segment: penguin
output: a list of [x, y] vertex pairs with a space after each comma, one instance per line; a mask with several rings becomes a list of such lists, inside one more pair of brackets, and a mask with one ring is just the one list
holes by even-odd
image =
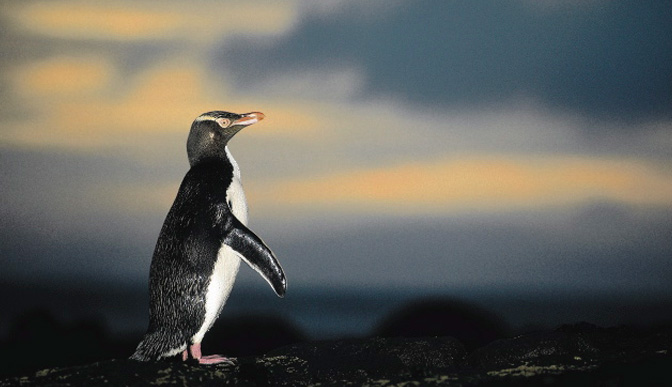
[[285, 274], [276, 257], [266, 244], [248, 228], [248, 209], [240, 178], [240, 170], [228, 147], [228, 143], [238, 131], [263, 119], [264, 115], [259, 112], [238, 114], [221, 111], [212, 111], [201, 115], [193, 121], [187, 142], [187, 151], [190, 167], [181, 184], [175, 200], [167, 215], [159, 235], [150, 266], [149, 285], [150, 294], [149, 325], [146, 333], [130, 359], [141, 361], [154, 361], [182, 354], [182, 361], [194, 360], [201, 364], [234, 363], [229, 359], [220, 355], [204, 356], [201, 352], [201, 343], [206, 333], [218, 317], [231, 291], [242, 260], [263, 277], [279, 297], [284, 297], [286, 286]]

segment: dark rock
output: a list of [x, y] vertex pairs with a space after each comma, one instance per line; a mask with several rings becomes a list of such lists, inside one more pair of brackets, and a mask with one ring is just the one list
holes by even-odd
[[125, 359], [99, 362], [88, 365], [67, 368], [53, 369], [46, 369], [39, 371], [32, 377], [15, 378], [4, 381], [0, 385], [19, 385], [26, 386], [39, 385], [62, 386], [70, 385], [87, 386], [108, 385], [112, 386], [176, 384], [185, 385], [220, 385], [234, 379], [229, 377], [232, 368], [220, 367], [201, 367], [179, 362], [151, 362], [143, 363]]
[[458, 339], [467, 349], [472, 350], [500, 338], [507, 337], [508, 329], [503, 321], [497, 316], [476, 306], [455, 300], [443, 298], [435, 299], [424, 299], [410, 303], [388, 317], [376, 330], [376, 335], [384, 337], [416, 337], [449, 336]]
[[464, 347], [454, 338], [421, 338], [415, 339], [397, 338], [393, 339], [373, 338], [361, 340], [343, 340], [294, 345], [273, 351], [268, 355], [281, 355], [300, 359], [307, 364], [307, 371], [313, 376], [313, 380], [324, 382], [343, 380], [365, 380], [388, 377], [392, 375], [406, 377], [410, 379], [431, 375], [439, 370], [443, 372], [455, 372], [465, 355]]
[[611, 328], [602, 328], [586, 323], [580, 323], [573, 325], [564, 325], [554, 331], [536, 332], [512, 338], [499, 340], [476, 350], [468, 357], [467, 364], [482, 369], [494, 369], [518, 365], [523, 363], [543, 366], [553, 364], [562, 364], [577, 369], [600, 362], [622, 358], [626, 353], [630, 358], [649, 353], [657, 353], [661, 351], [669, 351], [672, 347], [672, 330], [659, 330], [653, 333], [647, 330], [639, 330], [627, 327]]
[[111, 360], [78, 367], [45, 369], [32, 376], [11, 378], [0, 382], [0, 386], [21, 385], [178, 385], [248, 385], [255, 386], [356, 385], [389, 386], [400, 385], [525, 386], [549, 385], [553, 386], [644, 385], [672, 385], [672, 327], [645, 330], [625, 327], [604, 329], [586, 323], [562, 327], [553, 331], [539, 332], [493, 342], [467, 355], [457, 339], [443, 337], [425, 338], [379, 338], [295, 344], [276, 349], [263, 356], [239, 358], [235, 366], [220, 365], [206, 366], [175, 361], [141, 363], [128, 360]]
[[27, 311], [17, 317], [10, 327], [7, 341], [0, 341], [0, 378], [20, 374], [27, 374], [46, 367], [58, 367], [81, 363], [90, 363], [106, 358], [121, 357], [128, 353], [137, 342], [130, 345], [117, 338], [113, 339], [107, 335], [104, 324], [97, 320], [78, 320], [65, 324], [54, 317], [52, 313], [46, 310], [37, 309]]

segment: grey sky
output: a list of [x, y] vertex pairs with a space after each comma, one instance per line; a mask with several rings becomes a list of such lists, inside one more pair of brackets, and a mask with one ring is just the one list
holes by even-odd
[[[119, 284], [145, 282], [152, 249], [177, 187], [188, 168], [184, 145], [191, 120], [214, 105], [265, 111], [267, 119], [231, 141], [250, 199], [252, 228], [274, 249], [287, 272], [290, 286], [324, 285], [339, 288], [367, 284], [447, 289], [451, 286], [520, 286], [528, 289], [555, 287], [670, 292], [672, 220], [670, 199], [661, 198], [670, 190], [672, 147], [672, 7], [668, 1], [518, 1], [502, 2], [395, 1], [359, 4], [347, 1], [320, 6], [307, 1], [283, 7], [269, 3], [239, 5], [238, 16], [269, 8], [270, 18], [218, 31], [206, 16], [231, 11], [235, 3], [202, 2], [203, 14], [174, 1], [159, 9], [142, 2], [124, 2], [122, 9], [177, 24], [174, 30], [139, 31], [136, 36], [83, 23], [78, 36], [57, 22], [52, 29], [32, 22], [38, 18], [86, 8], [81, 2], [63, 2], [54, 9], [30, 8], [17, 1], [2, 16], [1, 68], [0, 153], [0, 252], [3, 262], [0, 281], [99, 281]], [[48, 87], [30, 82], [38, 75], [67, 73], [70, 69], [93, 74], [87, 90], [68, 91], [69, 81]], [[360, 176], [381, 177], [384, 192], [404, 191], [379, 206], [370, 204]], [[499, 178], [513, 199], [479, 187]], [[405, 191], [403, 174], [415, 168], [422, 184]], [[305, 205], [290, 201], [300, 187], [312, 189]], [[240, 281], [265, 286], [251, 270], [244, 269]], [[511, 163], [503, 176], [477, 167]], [[447, 175], [445, 171], [480, 172], [476, 177]], [[105, 4], [95, 3], [92, 15], [106, 15]], [[354, 199], [328, 196], [352, 189]], [[467, 182], [474, 187], [451, 199]]]

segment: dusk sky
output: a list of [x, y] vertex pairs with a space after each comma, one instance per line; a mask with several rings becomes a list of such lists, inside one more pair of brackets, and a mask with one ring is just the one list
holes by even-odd
[[[289, 289], [316, 286], [331, 288], [420, 288], [448, 292], [455, 288], [516, 288], [528, 291], [555, 289], [672, 295], [672, 4], [668, 1], [553, 0], [471, 1], [268, 1], [115, 2], [67, 1], [4, 1], [0, 10], [0, 260], [0, 283], [99, 283], [121, 286], [145, 283], [158, 232], [187, 169], [186, 140], [192, 120], [206, 111], [263, 112], [267, 119], [240, 132], [229, 145], [241, 168], [250, 209], [250, 226], [272, 248], [286, 271]], [[244, 265], [238, 284], [268, 287], [258, 275]]]

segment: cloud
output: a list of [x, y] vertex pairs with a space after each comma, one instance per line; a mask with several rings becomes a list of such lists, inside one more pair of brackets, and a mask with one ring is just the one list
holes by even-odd
[[242, 33], [265, 34], [276, 34], [283, 33], [292, 26], [296, 16], [295, 4], [291, 2], [278, 3], [267, 1], [247, 2], [243, 4], [230, 2], [198, 1], [187, 3], [176, 1], [165, 1], [159, 6], [150, 2], [139, 2], [119, 1], [115, 3], [80, 1], [46, 2], [42, 1], [12, 7], [9, 13], [17, 24], [27, 31], [48, 37], [85, 40], [107, 40], [128, 41], [152, 39], [157, 40], [183, 40], [194, 41], [218, 38], [225, 34]]
[[270, 44], [256, 44], [254, 40], [226, 41], [217, 55], [220, 66], [235, 69], [241, 83], [267, 82], [297, 68], [305, 71], [336, 66], [353, 67], [361, 71], [366, 93], [361, 98], [393, 98], [418, 106], [435, 105], [459, 108], [497, 105], [516, 98], [528, 98], [559, 111], [571, 111], [597, 120], [614, 121], [622, 120], [643, 121], [672, 117], [672, 72], [672, 44], [667, 37], [672, 35], [672, 18], [663, 3], [649, 1], [601, 2], [579, 7], [546, 7], [544, 12], [523, 2], [498, 2], [482, 1], [469, 5], [453, 2], [432, 3], [409, 1], [390, 7], [380, 6], [382, 17], [375, 17], [349, 2], [340, 12], [332, 12], [328, 18], [319, 13], [307, 14], [296, 27]]
[[11, 78], [17, 93], [24, 98], [58, 98], [89, 95], [93, 93], [98, 93], [108, 87], [112, 77], [112, 70], [110, 62], [98, 57], [78, 57], [58, 56], [41, 62], [33, 63], [19, 68], [14, 71]]
[[489, 155], [425, 162], [406, 163], [391, 167], [375, 168], [341, 172], [323, 176], [257, 186], [249, 190], [251, 198], [258, 206], [265, 206], [267, 210], [283, 206], [287, 211], [308, 209], [334, 212], [385, 213], [405, 215], [432, 214], [445, 214], [464, 211], [489, 212], [552, 208], [578, 205], [599, 199], [625, 203], [629, 205], [672, 207], [672, 174], [660, 166], [632, 159], [610, 159], [564, 156], [501, 156]]
[[[597, 199], [613, 200], [634, 205], [668, 207], [672, 180], [651, 148], [652, 140], [670, 143], [664, 127], [648, 138], [614, 140], [606, 149], [592, 148], [593, 155], [577, 146], [580, 123], [568, 118], [523, 108], [484, 112], [450, 112], [412, 111], [400, 105], [381, 103], [355, 105], [298, 100], [293, 102], [249, 97], [256, 105], [241, 106], [239, 111], [263, 110], [269, 118], [238, 135], [230, 147], [242, 167], [247, 194], [254, 212], [265, 217], [281, 217], [291, 213], [340, 213], [417, 215], [422, 214], [448, 215], [463, 212], [497, 212], [573, 206]], [[103, 149], [118, 141], [141, 157], [141, 168], [162, 168], [163, 179], [136, 179], [141, 170], [129, 171], [117, 179], [95, 179], [84, 184], [84, 194], [95, 207], [107, 212], [162, 214], [170, 207], [181, 178], [187, 167], [184, 156], [184, 142], [190, 118], [188, 108], [197, 109], [220, 98], [201, 100], [197, 97], [202, 70], [176, 65], [157, 69], [138, 77], [144, 81], [118, 103], [92, 102], [90, 115], [73, 113], [74, 120], [54, 119], [64, 130], [59, 134], [73, 141], [72, 146], [82, 147], [97, 139], [92, 149]], [[95, 126], [95, 120], [109, 115], [111, 119], [103, 119], [100, 138], [82, 128]], [[172, 93], [162, 86], [180, 84]], [[137, 109], [143, 104], [154, 107], [149, 110]], [[194, 106], [184, 104], [185, 99], [194, 102]], [[193, 98], [183, 96], [193, 92]]]
[[304, 106], [287, 97], [280, 101], [267, 98], [240, 98], [237, 90], [228, 88], [230, 74], [226, 71], [211, 72], [207, 67], [207, 58], [212, 42], [243, 35], [268, 37], [288, 32], [297, 20], [299, 11], [295, 2], [252, 1], [244, 3], [209, 1], [187, 3], [176, 1], [162, 2], [161, 6], [148, 2], [97, 2], [75, 1], [50, 2], [12, 3], [1, 11], [12, 40], [3, 44], [3, 50], [9, 50], [3, 61], [5, 87], [0, 95], [7, 108], [0, 117], [3, 128], [0, 141], [4, 146], [55, 148], [87, 152], [113, 148], [134, 148], [159, 134], [166, 137], [187, 132], [192, 119], [206, 110], [263, 111], [272, 119], [251, 131], [253, 136], [300, 133], [308, 135], [320, 126], [316, 108], [304, 115]]
[[289, 96], [296, 96], [306, 100], [322, 100], [332, 102], [346, 101], [362, 93], [365, 83], [361, 71], [353, 67], [325, 67], [318, 69], [312, 69], [296, 70], [278, 74], [272, 79], [267, 79], [261, 84], [257, 84], [252, 88], [242, 92], [251, 94], [256, 93], [282, 98]]
[[[290, 100], [279, 101], [261, 98], [237, 98], [235, 90], [225, 88], [223, 76], [208, 73], [201, 67], [191, 62], [178, 60], [150, 68], [130, 79], [125, 87], [110, 83], [113, 65], [101, 59], [88, 61], [60, 56], [37, 63], [24, 70], [15, 70], [20, 75], [11, 80], [14, 90], [25, 99], [25, 104], [34, 113], [6, 119], [6, 129], [0, 136], [4, 142], [20, 146], [57, 147], [75, 149], [95, 149], [123, 145], [132, 146], [140, 136], [177, 133], [187, 133], [193, 118], [208, 110], [228, 110], [236, 112], [263, 111], [271, 118], [249, 132], [253, 135], [276, 135], [309, 134], [321, 126], [318, 118], [320, 108], [306, 109], [306, 104]], [[209, 80], [216, 76], [220, 81], [215, 85]]]

